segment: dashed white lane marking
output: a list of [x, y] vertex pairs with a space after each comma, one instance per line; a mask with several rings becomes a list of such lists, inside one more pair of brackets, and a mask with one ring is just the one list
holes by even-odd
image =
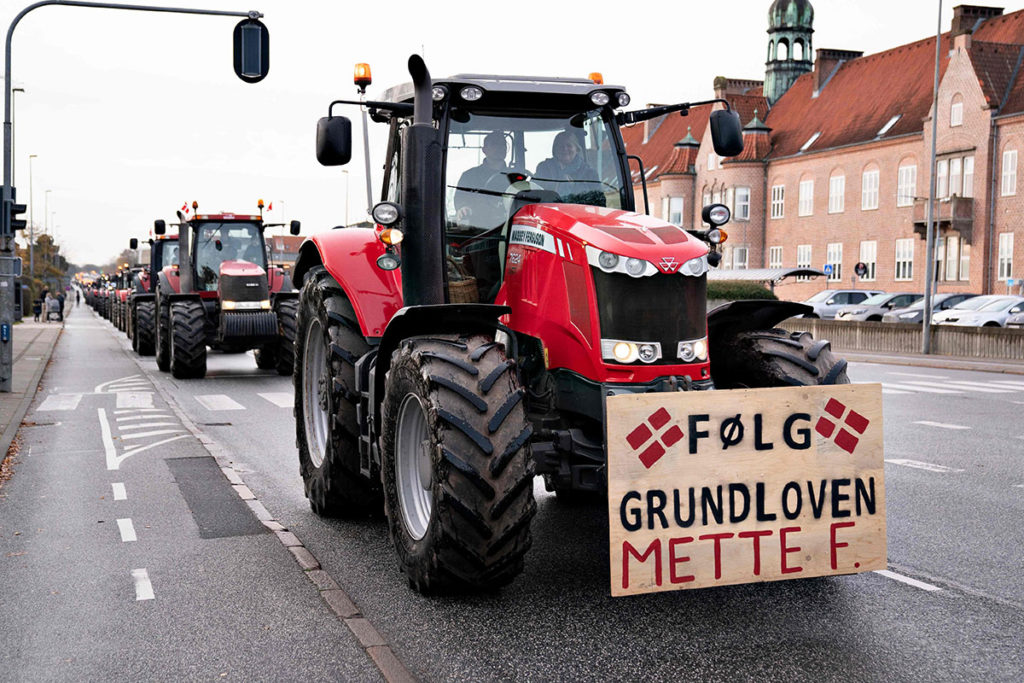
[[885, 459], [886, 463], [920, 469], [938, 473], [954, 473], [963, 472], [963, 469], [958, 469], [936, 464], [907, 459]]
[[149, 422], [144, 424], [128, 425], [118, 425], [118, 429], [123, 432], [125, 431], [143, 429], [158, 427], [172, 426], [174, 427], [181, 426], [175, 422]]
[[1020, 488], [1024, 488], [1024, 484], [1015, 484], [1017, 485], [1013, 485], [1013, 487]]
[[112, 487], [114, 500], [127, 500], [127, 494], [125, 484], [120, 482], [112, 483]]
[[948, 382], [934, 382], [912, 381], [905, 382], [913, 387], [924, 386], [940, 388], [949, 390], [966, 391], [985, 393], [1004, 393], [1004, 390], [992, 390], [974, 385], [955, 384]]
[[80, 393], [72, 394], [50, 394], [37, 409], [37, 411], [65, 411], [77, 409], [82, 397]]
[[144, 432], [122, 435], [120, 439], [129, 440], [145, 438], [162, 435], [179, 433], [183, 429], [160, 429]]
[[243, 406], [224, 394], [216, 394], [212, 395], [198, 395], [194, 398], [205, 408], [211, 411], [244, 410]]
[[131, 574], [134, 584], [137, 601], [146, 600], [153, 600], [155, 596], [151, 582], [146, 568], [132, 569]]
[[887, 578], [927, 591], [938, 591], [942, 588], [908, 577], [904, 576], [888, 570], [875, 570], [875, 573], [879, 574]]
[[977, 391], [985, 393], [1013, 393], [1018, 390], [1008, 387], [979, 386], [977, 383], [958, 381], [952, 381], [945, 384], [956, 386], [963, 386], [963, 388], [969, 391]]
[[910, 391], [888, 388], [892, 385], [882, 384], [882, 393], [885, 394], [895, 395], [900, 394], [911, 394], [915, 392]]
[[969, 426], [929, 421], [915, 421], [912, 423], [921, 425], [954, 430], [968, 430], [973, 429]]
[[131, 518], [119, 518], [117, 520], [122, 542], [133, 542], [137, 541], [137, 538]]
[[1005, 380], [993, 380], [991, 384], [1016, 388], [1024, 391], [1024, 382], [1019, 381]]
[[152, 392], [123, 391], [117, 393], [117, 408], [149, 408], [153, 406], [153, 396]]
[[265, 393], [258, 393], [259, 396], [272, 403], [280, 407], [288, 408], [294, 406], [294, 394], [291, 392], [267, 392]]
[[936, 388], [896, 383], [883, 383], [883, 389], [887, 388], [901, 390], [906, 390], [912, 392], [918, 392], [942, 394], [962, 394], [963, 391]]
[[947, 379], [947, 376], [942, 376], [931, 374], [917, 373], [895, 372], [889, 373], [894, 375], [910, 377], [914, 377], [926, 379]]

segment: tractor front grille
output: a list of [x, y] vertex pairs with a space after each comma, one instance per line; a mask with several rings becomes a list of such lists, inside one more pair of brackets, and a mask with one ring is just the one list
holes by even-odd
[[591, 268], [595, 283], [602, 338], [661, 343], [662, 357], [656, 364], [683, 364], [676, 356], [678, 341], [698, 339], [706, 335], [706, 276], [694, 277], [677, 274], [658, 274], [646, 277], [635, 278], [619, 273], [607, 273], [597, 268]]
[[236, 338], [271, 338], [276, 337], [278, 332], [277, 317], [273, 311], [244, 312], [226, 312], [222, 311], [220, 315], [220, 335], [221, 339]]

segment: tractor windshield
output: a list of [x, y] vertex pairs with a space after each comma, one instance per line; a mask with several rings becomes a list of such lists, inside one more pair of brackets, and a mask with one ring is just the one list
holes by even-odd
[[266, 270], [267, 266], [259, 227], [255, 223], [235, 222], [210, 222], [199, 224], [196, 229], [196, 240], [195, 259], [197, 280], [196, 285], [198, 289], [209, 291], [217, 290], [221, 264], [226, 261], [246, 261], [257, 265]]
[[498, 227], [508, 220], [517, 194], [526, 191], [547, 201], [617, 208], [625, 207], [625, 187], [614, 141], [612, 125], [602, 110], [596, 109], [590, 112], [495, 116], [462, 111], [451, 119], [447, 144], [446, 199], [446, 220], [449, 230], [470, 234]]

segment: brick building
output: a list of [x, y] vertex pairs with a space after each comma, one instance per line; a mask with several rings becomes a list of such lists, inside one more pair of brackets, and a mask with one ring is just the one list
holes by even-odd
[[[711, 107], [695, 107], [686, 118], [674, 114], [623, 130], [628, 150], [643, 158], [651, 213], [687, 228], [699, 226], [701, 206], [720, 200], [734, 210], [721, 268], [831, 265], [829, 280], [785, 281], [775, 290], [781, 298], [800, 300], [827, 286], [858, 286], [888, 290], [923, 291], [935, 48], [935, 36], [869, 56], [852, 50], [820, 49], [811, 54], [813, 11], [808, 0], [775, 0], [769, 11], [769, 40], [765, 82], [716, 78], [714, 91], [741, 114], [746, 148], [741, 156], [725, 160], [714, 155], [707, 123]], [[1017, 179], [1017, 158], [1024, 141], [1024, 11], [1004, 15], [999, 8], [962, 5], [955, 8], [951, 29], [941, 36], [936, 147], [936, 275], [938, 291], [1005, 292], [1011, 279], [1017, 292], [1024, 272], [1024, 190]], [[865, 263], [868, 275], [853, 280], [855, 263]], [[642, 187], [638, 170], [633, 175], [640, 207]]]

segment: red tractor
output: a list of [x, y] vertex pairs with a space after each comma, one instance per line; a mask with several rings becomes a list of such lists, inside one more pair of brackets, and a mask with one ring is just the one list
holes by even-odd
[[[159, 273], [156, 294], [156, 361], [160, 370], [169, 371], [177, 378], [203, 378], [206, 373], [207, 346], [226, 352], [238, 352], [254, 349], [257, 366], [262, 369], [275, 369], [284, 376], [292, 373], [297, 293], [282, 269], [269, 266], [264, 235], [265, 228], [278, 224], [263, 223], [262, 215], [263, 203], [259, 201], [260, 215], [220, 214], [194, 214], [190, 219], [179, 211], [178, 264], [164, 264]], [[166, 234], [166, 223], [157, 219], [154, 229], [157, 236]], [[290, 234], [299, 234], [300, 222], [290, 222]], [[193, 212], [199, 204], [192, 202]]]
[[[135, 273], [128, 301], [128, 335], [131, 339], [133, 348], [140, 356], [152, 356], [156, 351], [156, 294], [158, 275], [165, 266], [173, 266], [177, 264], [178, 245], [176, 234], [171, 235], [163, 234], [149, 240], [150, 248], [150, 264]], [[139, 245], [138, 238], [130, 238], [130, 250], [137, 250]]]
[[[607, 395], [847, 382], [845, 361], [835, 359], [827, 343], [771, 328], [778, 322], [810, 308], [786, 302], [736, 302], [707, 313], [706, 272], [718, 262], [729, 209], [719, 204], [704, 208], [705, 230], [687, 230], [636, 211], [628, 159], [618, 126], [689, 110], [691, 103], [624, 112], [630, 98], [622, 88], [579, 79], [460, 75], [432, 81], [421, 58], [408, 60], [413, 83], [387, 91], [381, 101], [338, 101], [334, 104], [361, 104], [390, 130], [382, 199], [372, 210], [376, 228], [345, 228], [319, 234], [303, 242], [292, 276], [301, 288], [294, 377], [297, 442], [306, 495], [317, 514], [365, 514], [383, 506], [400, 565], [414, 589], [496, 588], [521, 572], [534, 512], [533, 479], [538, 473], [561, 498], [606, 493], [605, 400]], [[351, 123], [330, 113], [318, 123], [317, 156], [323, 165], [345, 164], [351, 157]], [[738, 155], [743, 145], [739, 116], [722, 100], [710, 123], [716, 151], [721, 157]]]

